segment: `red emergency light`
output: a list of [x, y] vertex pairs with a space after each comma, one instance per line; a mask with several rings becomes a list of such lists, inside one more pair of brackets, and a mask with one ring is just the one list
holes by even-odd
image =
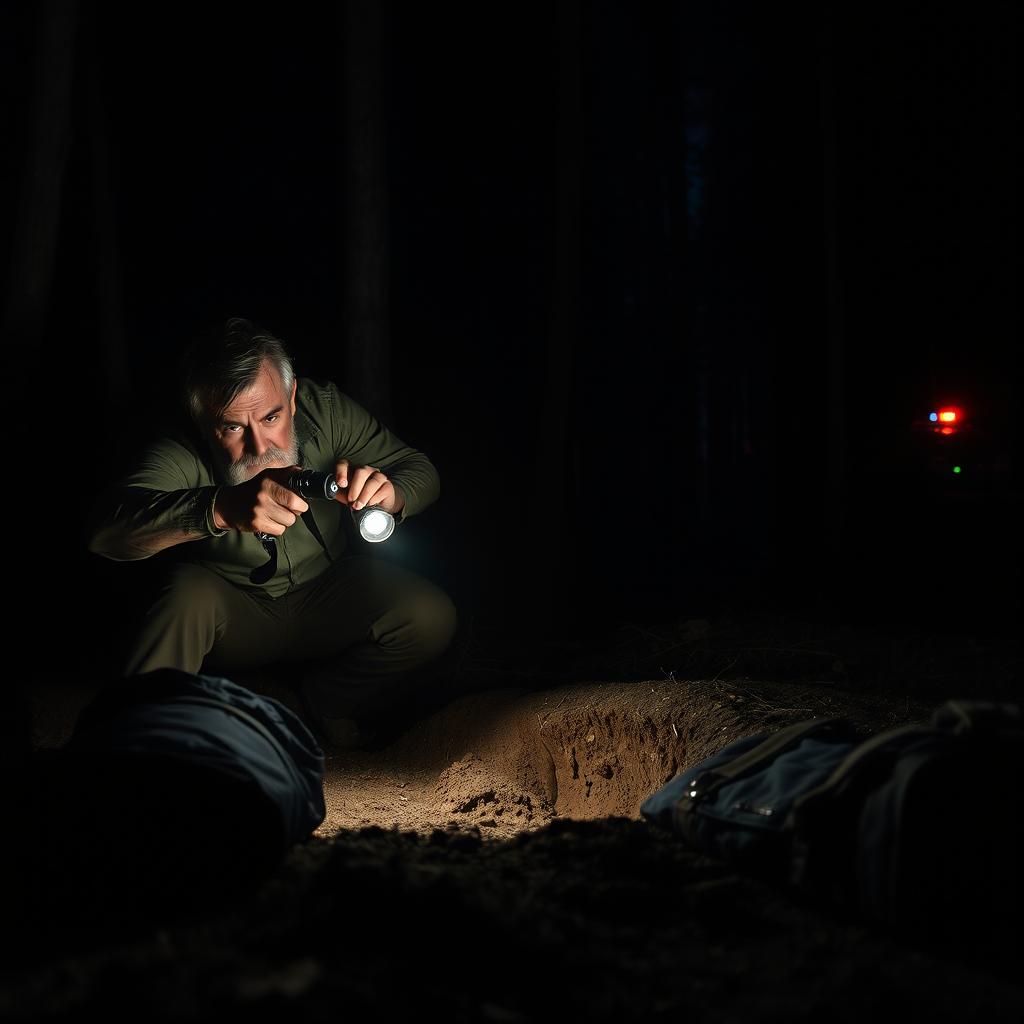
[[955, 434], [962, 419], [962, 411], [957, 407], [941, 407], [936, 411], [930, 412], [929, 421], [942, 425], [932, 428], [938, 433], [945, 435]]

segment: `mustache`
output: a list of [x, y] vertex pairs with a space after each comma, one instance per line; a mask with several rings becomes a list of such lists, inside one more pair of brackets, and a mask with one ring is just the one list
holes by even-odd
[[283, 449], [277, 446], [272, 446], [265, 451], [262, 456], [244, 456], [226, 467], [225, 474], [230, 485], [236, 485], [246, 482], [260, 470], [274, 462], [283, 462], [288, 465], [297, 463], [298, 459], [297, 443], [293, 434], [291, 443], [287, 449]]
[[244, 456], [233, 465], [246, 469], [258, 468], [268, 465], [272, 462], [285, 459], [289, 457], [289, 452], [276, 446], [272, 446], [266, 450], [263, 456], [259, 457], [250, 457]]

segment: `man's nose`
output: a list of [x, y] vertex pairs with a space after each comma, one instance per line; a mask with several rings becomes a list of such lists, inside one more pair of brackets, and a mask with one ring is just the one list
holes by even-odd
[[270, 446], [270, 441], [259, 427], [247, 430], [247, 444], [248, 454], [254, 457], [262, 457], [263, 455]]

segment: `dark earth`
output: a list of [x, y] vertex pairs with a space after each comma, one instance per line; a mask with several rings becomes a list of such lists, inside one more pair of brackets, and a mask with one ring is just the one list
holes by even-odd
[[[611, 634], [523, 654], [472, 621], [447, 661], [447, 684], [425, 705], [394, 721], [380, 749], [328, 754], [326, 785], [328, 818], [311, 840], [294, 848], [271, 879], [240, 897], [170, 914], [117, 917], [52, 906], [20, 933], [4, 974], [0, 1004], [4, 1018], [321, 1020], [423, 1017], [467, 1021], [686, 1019], [692, 1021], [859, 1020], [880, 1012], [932, 1021], [1024, 1020], [1024, 987], [1019, 976], [1019, 946], [972, 935], [937, 943], [897, 936], [803, 903], [792, 894], [691, 851], [640, 816], [639, 803], [672, 775], [738, 737], [813, 716], [842, 715], [867, 733], [922, 719], [950, 695], [1011, 699], [1021, 678], [1017, 648], [1001, 634], [837, 626], [775, 613], [724, 614], [717, 618], [623, 624]], [[42, 679], [35, 690], [35, 743], [40, 750], [61, 744], [90, 694]], [[270, 670], [237, 680], [297, 706], [279, 674]]]

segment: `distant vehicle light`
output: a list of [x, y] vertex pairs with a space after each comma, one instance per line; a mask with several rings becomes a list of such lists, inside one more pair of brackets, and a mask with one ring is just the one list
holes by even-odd
[[958, 465], [953, 467], [953, 473], [955, 474], [959, 474], [962, 472], [962, 468]]
[[938, 420], [938, 414], [934, 411], [930, 413], [929, 418], [930, 421], [935, 422]]
[[945, 423], [954, 423], [958, 421], [959, 417], [959, 411], [955, 409], [949, 408], [940, 410], [938, 414], [939, 421]]

